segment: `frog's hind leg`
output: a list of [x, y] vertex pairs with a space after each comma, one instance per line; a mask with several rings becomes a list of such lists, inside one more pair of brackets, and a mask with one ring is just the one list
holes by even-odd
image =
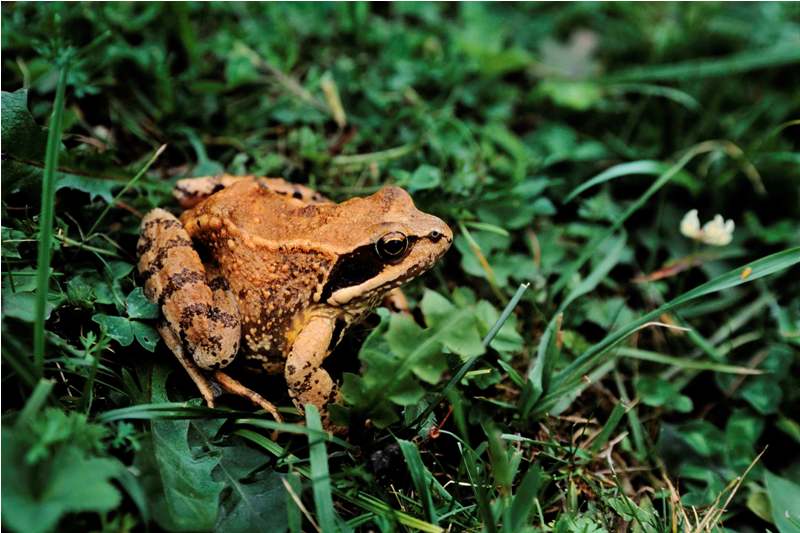
[[243, 180], [251, 180], [253, 176], [236, 176], [225, 174], [220, 175], [190, 178], [181, 179], [177, 181], [173, 189], [173, 195], [184, 209], [192, 207], [213, 194], [233, 184]]
[[213, 277], [209, 283], [206, 276], [206, 270], [187, 233], [178, 219], [163, 209], [154, 209], [143, 218], [137, 252], [139, 256], [138, 268], [145, 281], [144, 291], [147, 297], [159, 305], [164, 319], [164, 328], [168, 328], [172, 335], [162, 335], [175, 353], [174, 346], [181, 346], [181, 354], [176, 353], [182, 363], [190, 359], [202, 370], [214, 370], [222, 368], [231, 363], [239, 348], [240, 334], [240, 322], [235, 302], [224, 287], [218, 285]]
[[291, 197], [309, 204], [330, 203], [328, 199], [312, 189], [302, 185], [291, 183], [281, 178], [260, 177], [251, 175], [241, 176], [236, 176], [225, 174], [215, 176], [197, 177], [178, 180], [173, 190], [173, 194], [183, 208], [190, 208], [217, 192], [243, 180], [256, 180], [261, 187], [285, 196]]
[[222, 371], [216, 371], [212, 374], [214, 378], [224, 390], [232, 394], [244, 397], [250, 400], [252, 403], [270, 413], [277, 422], [282, 422], [283, 420], [276, 407], [256, 392], [246, 387]]
[[176, 357], [198, 389], [209, 408], [215, 408], [215, 398], [218, 394], [214, 387], [213, 383], [206, 377], [192, 359], [185, 354], [179, 338], [164, 321], [157, 328], [166, 345]]

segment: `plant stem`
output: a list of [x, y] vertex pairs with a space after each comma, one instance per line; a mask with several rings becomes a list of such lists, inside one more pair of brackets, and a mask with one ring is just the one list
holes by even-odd
[[109, 211], [117, 202], [147, 171], [150, 167], [166, 148], [166, 143], [157, 149], [154, 154], [133, 178], [126, 183], [126, 184], [106, 206], [87, 233], [90, 237], [99, 224]]
[[62, 60], [56, 92], [55, 102], [49, 127], [45, 158], [45, 164], [42, 187], [37, 266], [37, 291], [35, 304], [34, 341], [34, 370], [37, 377], [42, 378], [45, 346], [45, 320], [47, 300], [49, 289], [49, 280], [54, 213], [55, 182], [61, 138], [66, 84], [69, 67], [69, 57], [65, 54]]

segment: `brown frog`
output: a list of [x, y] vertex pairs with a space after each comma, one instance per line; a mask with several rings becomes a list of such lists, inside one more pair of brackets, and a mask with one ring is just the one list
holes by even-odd
[[269, 373], [284, 373], [291, 398], [298, 407], [310, 403], [318, 407], [327, 425], [327, 406], [337, 398], [337, 386], [321, 365], [347, 329], [364, 317], [386, 297], [400, 296], [398, 287], [431, 268], [452, 244], [452, 231], [441, 219], [417, 210], [408, 193], [397, 187], [386, 187], [372, 195], [334, 204], [311, 189], [274, 178], [224, 176], [209, 178], [196, 178], [178, 181], [174, 193], [185, 210], [179, 219], [162, 209], [154, 209], [143, 218], [138, 246], [138, 268], [145, 280], [145, 292], [150, 300], [159, 304], [163, 317], [158, 329], [164, 341], [185, 368], [209, 406], [214, 406], [214, 381], [229, 393], [245, 396], [280, 420], [275, 406], [221, 370], [239, 357]]

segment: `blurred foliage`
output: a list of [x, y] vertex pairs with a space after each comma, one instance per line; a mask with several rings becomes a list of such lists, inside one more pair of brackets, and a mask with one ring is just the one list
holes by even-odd
[[[321, 516], [343, 528], [545, 531], [650, 531], [714, 529], [787, 532], [800, 525], [796, 480], [800, 478], [800, 360], [800, 283], [796, 264], [800, 242], [800, 4], [794, 3], [63, 3], [2, 4], [2, 187], [3, 527], [13, 531], [125, 531], [147, 527], [176, 531], [311, 530]], [[395, 182], [412, 192], [419, 207], [444, 217], [457, 233], [454, 247], [435, 270], [408, 288], [415, 319], [380, 311], [372, 332], [355, 331], [331, 359], [346, 399], [338, 415], [351, 419], [350, 443], [326, 442], [335, 511], [319, 498], [319, 454], [308, 469], [309, 451], [323, 449], [311, 430], [284, 431], [275, 443], [262, 416], [199, 408], [195, 391], [155, 334], [156, 308], [145, 301], [133, 270], [139, 219], [152, 206], [174, 207], [169, 191], [175, 179], [224, 171], [283, 176], [341, 200]], [[70, 58], [46, 320], [48, 349], [42, 382], [31, 359], [40, 193], [46, 138], [61, 63]], [[581, 358], [638, 317], [733, 269], [781, 250], [770, 277], [742, 269], [740, 282], [657, 317], [664, 326], [640, 329], [579, 373]], [[730, 245], [712, 248], [680, 235], [680, 221], [691, 208], [705, 221], [720, 213], [737, 224]], [[489, 345], [483, 342], [520, 283], [531, 284]], [[297, 422], [281, 379], [256, 382]], [[544, 412], [541, 402], [560, 380], [574, 385]], [[140, 180], [132, 180], [164, 143], [168, 146]], [[730, 482], [748, 471], [741, 486]]]

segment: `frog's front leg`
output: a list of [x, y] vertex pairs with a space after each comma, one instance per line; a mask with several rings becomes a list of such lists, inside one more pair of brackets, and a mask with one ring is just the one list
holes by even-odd
[[338, 389], [328, 372], [322, 368], [322, 363], [330, 352], [331, 341], [335, 327], [335, 320], [327, 317], [317, 317], [310, 320], [303, 328], [295, 339], [285, 366], [285, 377], [290, 395], [295, 403], [299, 408], [308, 403], [315, 405], [319, 410], [325, 426], [329, 428], [328, 406], [337, 400]]

